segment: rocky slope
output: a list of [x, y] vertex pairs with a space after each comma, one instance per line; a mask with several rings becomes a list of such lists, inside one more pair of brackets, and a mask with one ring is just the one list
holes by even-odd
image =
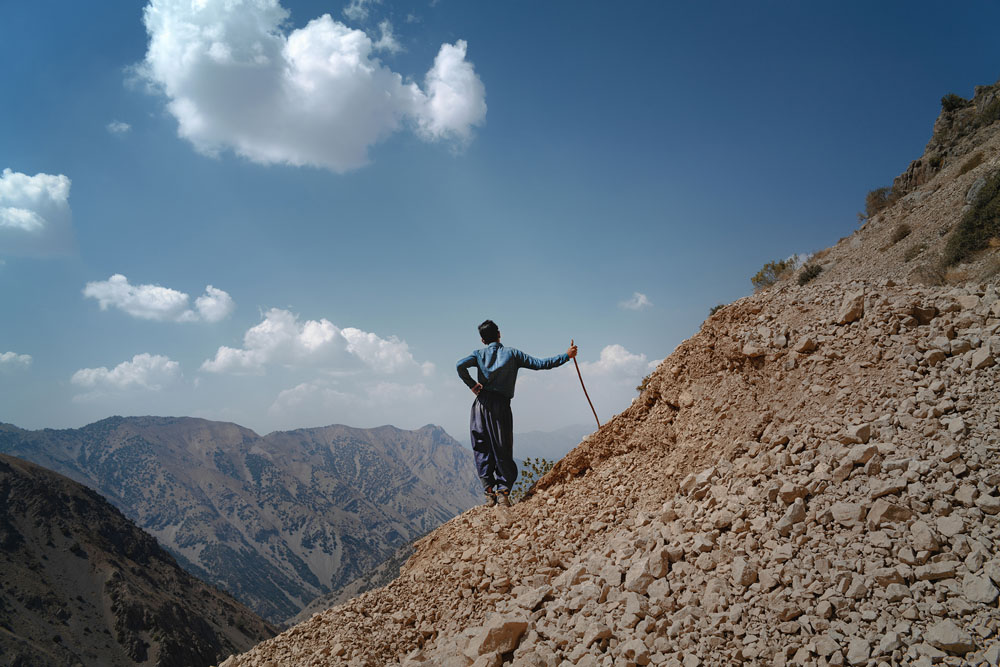
[[148, 665], [187, 667], [211, 664], [236, 650], [244, 650], [277, 631], [227, 595], [199, 581], [180, 568], [171, 556], [96, 493], [66, 478], [16, 458], [0, 455], [0, 664], [40, 667], [44, 666], [87, 665]]
[[[817, 280], [821, 282], [890, 279], [933, 285], [952, 283], [994, 281], [1000, 272], [1000, 258], [994, 248], [953, 267], [942, 266], [943, 251], [963, 215], [968, 212], [989, 177], [1000, 171], [1000, 123], [993, 117], [1000, 117], [1000, 86], [999, 82], [991, 86], [978, 86], [968, 106], [940, 113], [923, 155], [916, 159], [893, 183], [891, 197], [896, 202], [874, 215], [855, 233], [842, 239], [833, 247], [820, 253], [811, 261], [824, 268]], [[786, 278], [792, 282], [794, 273]]]
[[412, 432], [394, 428], [356, 429], [340, 426], [273, 433], [262, 437], [238, 425], [186, 418], [114, 418], [79, 429], [27, 431], [0, 424], [0, 451], [27, 458], [96, 489], [168, 548], [189, 571], [227, 590], [266, 618], [280, 622], [299, 612], [310, 601], [361, 576], [394, 553], [396, 549], [479, 501], [479, 492], [470, 453], [437, 427], [429, 426]]
[[[474, 507], [417, 542], [416, 551], [392, 583], [315, 616], [247, 653], [222, 662], [225, 667], [276, 665], [672, 665], [998, 665], [1000, 658], [1000, 286], [988, 267], [997, 250], [981, 252], [965, 270], [985, 280], [958, 287], [923, 285], [884, 239], [893, 233], [891, 216], [911, 215], [913, 240], [928, 239], [928, 250], [942, 250], [940, 229], [960, 218], [972, 181], [1000, 167], [996, 153], [1000, 123], [979, 126], [956, 117], [939, 120], [932, 145], [944, 156], [926, 171], [914, 167], [899, 188], [910, 192], [820, 259], [827, 264], [821, 277], [801, 287], [790, 280], [721, 309], [659, 366], [636, 401], [562, 459], [529, 499], [507, 510]], [[958, 174], [978, 150], [984, 154], [980, 165]]]

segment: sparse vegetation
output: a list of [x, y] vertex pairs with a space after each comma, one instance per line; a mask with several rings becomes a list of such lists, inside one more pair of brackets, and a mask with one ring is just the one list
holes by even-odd
[[910, 262], [921, 254], [927, 249], [927, 245], [924, 243], [917, 243], [919, 244], [914, 244], [909, 247], [904, 254], [904, 262]]
[[723, 308], [729, 304], [724, 304], [720, 303], [710, 308], [709, 315], [710, 317]]
[[958, 174], [960, 176], [967, 173], [981, 164], [982, 164], [985, 155], [981, 152], [977, 152], [968, 159], [961, 167]]
[[642, 380], [640, 384], [636, 388], [637, 392], [641, 394], [646, 388], [648, 384], [651, 374], [647, 374]]
[[822, 271], [822, 267], [818, 264], [805, 264], [799, 274], [797, 281], [799, 286], [803, 286], [818, 276]]
[[971, 101], [953, 93], [949, 93], [941, 98], [941, 103], [942, 111], [947, 112], [952, 112], [970, 105]]
[[869, 192], [866, 196], [864, 218], [869, 219], [881, 211], [889, 207], [899, 199], [898, 193], [895, 193], [891, 186], [876, 189]]
[[511, 500], [516, 503], [521, 501], [529, 495], [537, 481], [550, 471], [554, 465], [553, 461], [543, 458], [532, 458], [530, 457], [525, 459], [519, 476], [510, 494]]
[[892, 234], [890, 241], [890, 245], [893, 245], [909, 236], [912, 230], [906, 223], [902, 223], [897, 225]]
[[949, 237], [944, 250], [943, 266], [948, 267], [959, 263], [977, 251], [987, 248], [994, 237], [1000, 237], [1000, 171], [996, 171], [988, 180], [977, 196], [972, 208], [963, 217]]
[[928, 158], [928, 163], [932, 169], [936, 170], [940, 169], [943, 163], [943, 156], [939, 154], [934, 154]]
[[790, 258], [788, 259], [768, 262], [750, 279], [756, 292], [771, 287], [794, 267], [794, 260]]

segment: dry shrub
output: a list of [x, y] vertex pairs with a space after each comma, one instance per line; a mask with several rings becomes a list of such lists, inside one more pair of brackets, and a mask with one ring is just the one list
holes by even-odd
[[890, 239], [890, 245], [894, 245], [911, 234], [911, 229], [908, 224], [902, 223], [895, 228]]
[[772, 286], [779, 280], [787, 276], [794, 268], [794, 259], [790, 259], [772, 261], [765, 264], [751, 279], [755, 292], [763, 290]]
[[984, 161], [984, 154], [981, 152], [977, 152], [966, 161], [961, 167], [958, 173], [960, 177], [978, 166]]

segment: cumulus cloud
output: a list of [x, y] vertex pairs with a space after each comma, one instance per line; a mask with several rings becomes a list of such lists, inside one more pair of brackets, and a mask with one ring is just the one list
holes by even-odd
[[128, 133], [132, 129], [130, 124], [122, 121], [114, 120], [106, 125], [106, 130], [111, 134], [120, 136]]
[[383, 338], [373, 333], [350, 327], [342, 329], [326, 319], [301, 321], [297, 315], [287, 310], [273, 308], [264, 315], [264, 320], [244, 333], [243, 348], [219, 347], [215, 357], [204, 362], [200, 369], [210, 372], [261, 373], [269, 365], [276, 364], [332, 370], [366, 368], [378, 373], [387, 374], [416, 369], [427, 375], [433, 372], [433, 363], [417, 364], [406, 342], [395, 337]]
[[648, 361], [645, 354], [633, 354], [620, 344], [612, 344], [604, 347], [601, 351], [599, 360], [595, 362], [586, 362], [580, 363], [581, 368], [590, 374], [617, 377], [631, 377], [644, 375], [648, 370]]
[[205, 294], [199, 297], [195, 301], [195, 307], [198, 314], [201, 319], [208, 322], [218, 322], [227, 317], [233, 312], [235, 305], [232, 299], [228, 293], [211, 285], [207, 285], [205, 289]]
[[[467, 43], [443, 44], [422, 88], [386, 67], [373, 53], [399, 46], [387, 23], [379, 41], [324, 14], [300, 28], [287, 31], [288, 12], [275, 0], [152, 0], [143, 13], [150, 44], [140, 69], [146, 80], [166, 96], [168, 110], [177, 119], [179, 135], [201, 152], [212, 156], [226, 149], [261, 164], [312, 165], [341, 173], [367, 164], [369, 147], [406, 125], [412, 125], [423, 139], [467, 142], [486, 116], [485, 88], [466, 56]], [[344, 11], [361, 18], [371, 3], [355, 0]]]
[[618, 303], [620, 308], [632, 310], [640, 310], [652, 306], [652, 304], [644, 293], [634, 292], [631, 298]]
[[86, 368], [76, 371], [71, 378], [71, 383], [84, 388], [93, 390], [97, 393], [108, 391], [113, 392], [138, 389], [157, 391], [177, 380], [180, 375], [179, 364], [165, 356], [142, 353], [134, 356], [131, 361], [122, 362], [110, 370], [106, 367]]
[[68, 201], [70, 192], [71, 181], [67, 176], [41, 173], [31, 176], [6, 168], [0, 174], [0, 246], [5, 254], [40, 256], [65, 253], [72, 247], [71, 215]]
[[196, 299], [194, 309], [189, 308], [189, 295], [174, 289], [151, 284], [131, 285], [125, 275], [115, 274], [105, 281], [88, 282], [83, 291], [84, 296], [96, 299], [102, 311], [112, 307], [117, 308], [136, 318], [160, 321], [189, 322], [201, 321], [217, 322], [229, 316], [236, 306], [229, 294], [210, 285], [206, 286], [204, 295]]
[[31, 355], [25, 354], [19, 354], [11, 351], [0, 353], [0, 370], [8, 369], [25, 368], [31, 365], [33, 359]]

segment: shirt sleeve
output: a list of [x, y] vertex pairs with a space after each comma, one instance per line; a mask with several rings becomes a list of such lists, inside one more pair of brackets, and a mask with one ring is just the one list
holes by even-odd
[[518, 350], [515, 355], [518, 361], [519, 367], [526, 368], [532, 370], [549, 370], [560, 366], [569, 361], [570, 357], [565, 353], [555, 356], [543, 359], [538, 359]]
[[472, 378], [469, 372], [469, 369], [478, 365], [475, 355], [470, 355], [462, 359], [457, 364], [457, 371], [460, 378], [470, 389], [475, 386], [476, 382]]

